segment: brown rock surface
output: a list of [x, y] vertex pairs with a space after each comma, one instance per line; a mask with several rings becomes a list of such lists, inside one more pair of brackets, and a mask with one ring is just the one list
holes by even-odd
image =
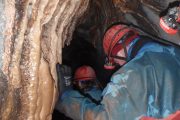
[[[75, 27], [76, 21], [83, 13], [86, 9], [88, 5], [88, 0], [84, 1], [80, 0], [67, 0], [63, 1], [55, 0], [33, 0], [35, 1], [27, 0], [10, 0], [12, 1], [6, 0], [8, 1], [1, 1], [2, 8], [0, 9], [4, 10], [5, 21], [4, 24], [6, 29], [0, 32], [4, 33], [4, 39], [0, 40], [5, 42], [4, 43], [3, 61], [1, 62], [2, 66], [1, 77], [0, 81], [1, 85], [0, 91], [1, 95], [0, 106], [0, 119], [5, 120], [47, 120], [51, 119], [51, 115], [57, 98], [57, 82], [56, 71], [55, 66], [57, 62], [61, 63], [61, 50], [63, 43], [67, 38], [67, 37], [71, 38], [71, 36]], [[44, 37], [43, 33], [47, 33], [45, 37]], [[49, 27], [46, 29], [47, 25]], [[65, 34], [69, 34], [68, 36]]]

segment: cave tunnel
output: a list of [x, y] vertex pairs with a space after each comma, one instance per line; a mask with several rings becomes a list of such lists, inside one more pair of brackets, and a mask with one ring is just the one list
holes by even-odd
[[[180, 44], [180, 34], [178, 33], [172, 36], [165, 33], [159, 26], [159, 17], [169, 6], [171, 4], [178, 1], [170, 0], [32, 0], [0, 0], [0, 13], [1, 17], [0, 32], [0, 50], [1, 60], [0, 65], [1, 69], [0, 84], [0, 120], [61, 120], [63, 115], [53, 110], [58, 97], [56, 66], [57, 63], [69, 65], [73, 71], [81, 65], [91, 65], [95, 70], [98, 78], [103, 87], [105, 87], [113, 71], [108, 71], [103, 68], [105, 56], [102, 46], [102, 42], [103, 36], [107, 28], [113, 24], [119, 22], [135, 25], [153, 35], [169, 41], [178, 45]], [[63, 117], [67, 120], [69, 118]]]

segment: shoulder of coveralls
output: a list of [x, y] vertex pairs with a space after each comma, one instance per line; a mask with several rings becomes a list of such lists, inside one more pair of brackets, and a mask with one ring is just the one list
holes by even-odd
[[[153, 59], [155, 58], [151, 58], [151, 55], [149, 56], [148, 52], [153, 52], [155, 54], [160, 52], [163, 53], [167, 53], [173, 55], [179, 55], [180, 57], [180, 48], [175, 47], [170, 45], [165, 45], [155, 42], [150, 42], [148, 43], [143, 46], [135, 57], [123, 66], [117, 71], [112, 75], [111, 80], [112, 81], [116, 81], [122, 79], [127, 79], [130, 74], [132, 74], [136, 73], [141, 69], [143, 70], [144, 67], [148, 65], [152, 65], [152, 61], [149, 59]], [[145, 54], [146, 53], [148, 54]]]
[[160, 53], [158, 52], [165, 53], [169, 53], [173, 51], [174, 51], [174, 47], [170, 45], [166, 45], [153, 41], [147, 43], [142, 47], [140, 48], [142, 49], [140, 49], [135, 57], [136, 58], [137, 58], [143, 54], [147, 52], [156, 52]]
[[116, 81], [118, 79], [122, 79], [126, 80], [125, 79], [127, 80], [129, 75], [130, 77], [133, 74], [138, 74], [138, 71], [143, 70], [145, 66], [150, 65], [152, 64], [150, 60], [149, 59], [150, 56], [148, 54], [144, 54], [144, 53], [148, 53], [149, 50], [149, 52], [154, 51], [150, 49], [146, 51], [142, 51], [136, 55], [136, 57], [132, 59], [127, 63], [119, 69], [112, 75], [111, 80], [112, 81]]

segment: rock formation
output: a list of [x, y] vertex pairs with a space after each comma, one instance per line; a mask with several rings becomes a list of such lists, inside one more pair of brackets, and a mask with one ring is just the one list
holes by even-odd
[[66, 0], [62, 1], [56, 0], [11, 0], [3, 1], [1, 0], [1, 14], [2, 18], [1, 23], [1, 37], [2, 35], [1, 54], [2, 58], [1, 65], [1, 77], [0, 81], [1, 85], [0, 92], [1, 90], [0, 103], [0, 119], [5, 120], [45, 120], [51, 119], [51, 115], [54, 108], [55, 102], [57, 98], [57, 82], [56, 71], [55, 66], [57, 62], [61, 63], [61, 49], [64, 43], [64, 41], [71, 38], [76, 23], [78, 19], [84, 12], [87, 9], [89, 1], [77, 0]]

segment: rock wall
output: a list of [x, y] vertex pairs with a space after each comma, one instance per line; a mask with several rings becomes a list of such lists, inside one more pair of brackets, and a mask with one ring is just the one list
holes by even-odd
[[5, 120], [47, 120], [51, 119], [51, 115], [58, 95], [57, 88], [57, 82], [56, 71], [55, 66], [57, 62], [61, 63], [61, 50], [66, 39], [71, 39], [72, 34], [76, 24], [77, 19], [82, 15], [87, 8], [89, 0], [83, 1], [85, 0], [1, 0], [0, 3], [1, 14], [0, 35], [0, 49], [2, 58], [1, 65], [0, 90], [0, 119]]

